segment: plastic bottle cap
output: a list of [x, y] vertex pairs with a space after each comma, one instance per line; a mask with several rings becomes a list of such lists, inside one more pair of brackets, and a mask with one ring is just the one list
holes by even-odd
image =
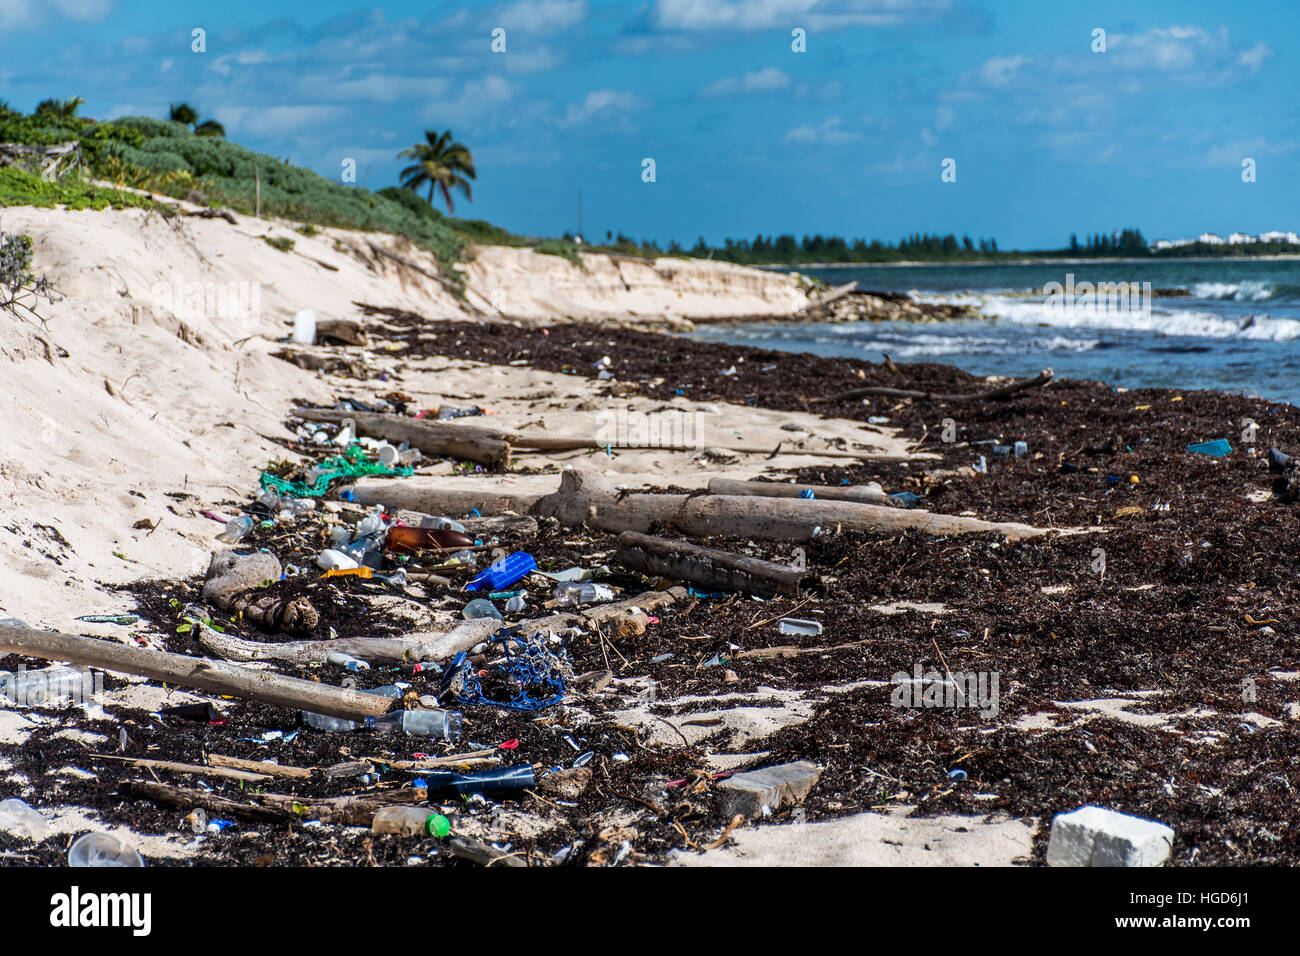
[[429, 834], [438, 837], [446, 837], [450, 832], [450, 824], [447, 818], [439, 814], [431, 814], [426, 821], [426, 829]]

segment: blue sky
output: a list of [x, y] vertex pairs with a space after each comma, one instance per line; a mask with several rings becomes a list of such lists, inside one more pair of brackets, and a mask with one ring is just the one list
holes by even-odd
[[[341, 0], [187, 3], [182, 0], [0, 0], [0, 97], [25, 110], [46, 96], [83, 96], [83, 114], [103, 119], [131, 114], [164, 115], [170, 102], [189, 101], [245, 145], [339, 177], [344, 157], [356, 158], [359, 178], [373, 189], [393, 184], [402, 163], [394, 156], [429, 128], [450, 129], [473, 149], [480, 169], [472, 204], [459, 202], [456, 213], [490, 220], [525, 234], [554, 235], [577, 228], [577, 193], [582, 190], [586, 233], [593, 238], [609, 229], [659, 241], [819, 232], [893, 240], [912, 230], [996, 237], [1003, 247], [1061, 246], [1069, 235], [1138, 225], [1149, 238], [1281, 228], [1300, 231], [1299, 5], [1287, 2], [1090, 2], [1087, 6], [1038, 0], [728, 0], [399, 2], [371, 9]], [[190, 51], [194, 28], [206, 30], [206, 53]], [[506, 53], [491, 52], [491, 32], [505, 29]], [[940, 181], [945, 158], [956, 160], [957, 182]], [[806, 53], [791, 50], [793, 29], [806, 30]], [[656, 160], [656, 182], [641, 181], [645, 157]], [[1256, 182], [1241, 182], [1245, 157], [1256, 163]], [[1097, 28], [1106, 30], [1106, 53], [1091, 51]]]

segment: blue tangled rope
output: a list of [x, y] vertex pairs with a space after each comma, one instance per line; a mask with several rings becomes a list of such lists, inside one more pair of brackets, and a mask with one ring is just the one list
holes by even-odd
[[524, 712], [538, 712], [561, 702], [567, 690], [567, 677], [572, 672], [566, 651], [552, 652], [542, 639], [522, 637], [519, 633], [519, 625], [500, 629], [491, 640], [500, 643], [507, 661], [492, 670], [503, 679], [511, 695], [508, 701], [490, 699], [484, 692], [481, 678], [474, 670], [466, 653], [457, 653], [442, 679], [442, 688], [463, 705], [486, 705]]

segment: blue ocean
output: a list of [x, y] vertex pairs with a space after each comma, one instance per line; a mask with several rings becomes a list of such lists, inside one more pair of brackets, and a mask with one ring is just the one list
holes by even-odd
[[[702, 329], [694, 334], [701, 339], [879, 361], [883, 352], [900, 361], [931, 361], [952, 364], [979, 375], [1031, 375], [1048, 366], [1059, 376], [1092, 379], [1120, 386], [1224, 390], [1300, 405], [1300, 260], [1227, 258], [1162, 261], [859, 266], [799, 270], [834, 286], [856, 280], [858, 289], [908, 293], [922, 302], [971, 304], [979, 308], [982, 318], [942, 322], [767, 323]], [[1061, 309], [1061, 297], [1049, 294], [1072, 281], [1076, 289], [1082, 283], [1150, 283], [1151, 289], [1184, 289], [1186, 296], [1083, 301]]]

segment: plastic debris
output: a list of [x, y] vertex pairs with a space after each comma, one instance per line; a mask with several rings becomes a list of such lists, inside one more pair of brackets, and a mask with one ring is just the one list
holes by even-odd
[[87, 615], [76, 618], [77, 621], [92, 623], [103, 623], [127, 626], [138, 623], [140, 619], [139, 615], [129, 614], [122, 615]]
[[260, 484], [265, 489], [272, 490], [298, 498], [323, 496], [328, 490], [331, 484], [336, 481], [364, 476], [408, 476], [414, 472], [410, 467], [391, 468], [381, 463], [373, 463], [367, 460], [361, 446], [353, 444], [340, 456], [326, 459], [309, 469], [307, 482], [292, 482], [266, 472], [261, 473]]
[[486, 583], [490, 590], [504, 590], [519, 581], [537, 568], [536, 562], [532, 555], [525, 552], [515, 552], [497, 561], [481, 572], [465, 585], [465, 591], [476, 591]]
[[[457, 654], [443, 676], [442, 687], [463, 705], [486, 705], [527, 712], [536, 712], [558, 704], [564, 698], [571, 669], [566, 653], [562, 649], [557, 652], [550, 650], [543, 639], [523, 637], [517, 626], [501, 629], [491, 640], [500, 644], [505, 656], [505, 661], [491, 665], [483, 675], [476, 673], [471, 666], [469, 656], [463, 652]], [[485, 682], [496, 696], [489, 696], [484, 686]]]
[[138, 852], [114, 835], [101, 832], [91, 832], [83, 835], [73, 842], [68, 852], [68, 866], [73, 867], [144, 867], [144, 861]]
[[44, 816], [20, 799], [10, 798], [0, 801], [0, 831], [5, 831], [19, 838], [39, 843], [52, 833], [49, 823]]
[[486, 618], [494, 618], [501, 621], [503, 617], [501, 612], [491, 601], [480, 598], [469, 601], [462, 611], [462, 616], [467, 620], [472, 620]]
[[784, 618], [779, 623], [779, 633], [788, 635], [811, 636], [820, 635], [823, 631], [822, 625], [818, 622], [809, 620], [790, 618]]
[[1217, 439], [1217, 440], [1186, 445], [1188, 452], [1210, 456], [1221, 457], [1230, 454], [1232, 450], [1230, 443], [1225, 439]]

